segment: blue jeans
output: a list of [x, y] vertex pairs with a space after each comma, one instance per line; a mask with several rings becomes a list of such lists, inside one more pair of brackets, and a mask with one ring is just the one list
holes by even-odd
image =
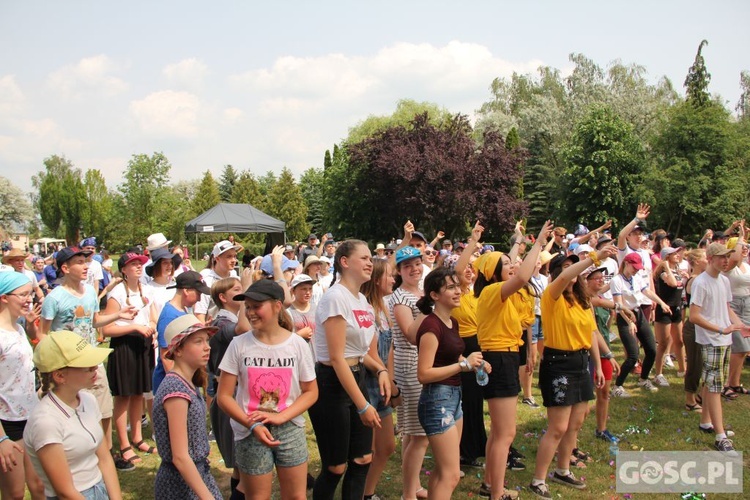
[[418, 414], [419, 420], [427, 436], [442, 434], [455, 425], [456, 421], [464, 417], [461, 405], [461, 387], [438, 384], [427, 384], [423, 386], [418, 405]]
[[[366, 371], [365, 380], [368, 393], [367, 395], [370, 403], [375, 407], [378, 413], [381, 418], [390, 414], [394, 411], [390, 405], [386, 405], [384, 400], [380, 393], [380, 388], [378, 378], [370, 372]], [[387, 365], [392, 343], [392, 333], [390, 329], [385, 329], [379, 331], [378, 344], [378, 354], [386, 367]]]
[[[107, 490], [102, 478], [98, 483], [91, 487], [85, 490], [80, 492], [86, 500], [108, 500], [109, 498]], [[46, 498], [49, 500], [56, 500], [60, 497], [54, 496]]]

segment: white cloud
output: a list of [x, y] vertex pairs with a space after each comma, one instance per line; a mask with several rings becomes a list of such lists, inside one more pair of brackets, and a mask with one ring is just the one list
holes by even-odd
[[143, 99], [131, 102], [130, 111], [143, 133], [152, 134], [158, 137], [166, 137], [188, 138], [195, 137], [199, 131], [199, 116], [201, 109], [200, 99], [194, 94], [183, 91], [164, 90], [151, 93]]
[[195, 58], [188, 58], [172, 64], [167, 65], [161, 72], [171, 84], [175, 84], [191, 88], [200, 88], [204, 79], [208, 72], [208, 66], [201, 61]]
[[5, 116], [18, 114], [23, 110], [25, 103], [25, 97], [20, 87], [17, 83], [14, 75], [7, 75], [0, 78], [0, 117]]
[[224, 109], [222, 113], [224, 122], [228, 124], [233, 124], [237, 122], [243, 118], [245, 113], [241, 109], [234, 107]]
[[125, 69], [104, 55], [100, 55], [86, 58], [73, 65], [68, 65], [50, 74], [48, 80], [48, 85], [54, 90], [59, 92], [65, 97], [79, 99], [83, 97], [89, 97], [93, 94], [108, 97], [113, 97], [127, 90], [129, 86], [126, 82], [112, 74]]

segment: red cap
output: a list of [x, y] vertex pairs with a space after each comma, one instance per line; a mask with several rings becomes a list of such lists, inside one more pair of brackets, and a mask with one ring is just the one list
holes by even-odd
[[631, 264], [636, 270], [642, 270], [644, 266], [640, 254], [636, 252], [632, 252], [624, 258], [624, 262]]

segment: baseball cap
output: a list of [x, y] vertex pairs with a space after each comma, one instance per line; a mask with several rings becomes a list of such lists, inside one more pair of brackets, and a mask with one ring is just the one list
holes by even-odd
[[217, 257], [229, 250], [233, 249], [238, 252], [243, 250], [243, 247], [241, 245], [235, 244], [227, 240], [223, 240], [214, 245], [212, 252], [212, 257]]
[[586, 244], [580, 244], [575, 248], [574, 253], [575, 255], [580, 256], [581, 253], [589, 253], [595, 250], [590, 245]]
[[243, 294], [235, 295], [233, 300], [237, 301], [241, 301], [248, 299], [260, 302], [271, 300], [284, 301], [284, 291], [282, 287], [273, 281], [265, 279], [254, 282]]
[[552, 259], [549, 264], [549, 270], [550, 274], [552, 274], [562, 267], [565, 262], [568, 261], [575, 264], [575, 263], [579, 262], [579, 258], [575, 255], [567, 255], [560, 253], [555, 255]]
[[643, 267], [643, 262], [640, 254], [636, 252], [632, 252], [623, 258], [623, 262], [631, 264], [637, 270], [642, 270], [644, 266]]
[[684, 240], [679, 238], [675, 238], [672, 242], [672, 247], [678, 249], [682, 248], [686, 248], [686, 244]]
[[588, 228], [585, 225], [581, 224], [577, 224], [574, 229], [574, 236], [582, 236], [587, 234], [590, 232]]
[[316, 234], [312, 233], [308, 236], [307, 240], [309, 240], [313, 239], [317, 240], [318, 238]]
[[665, 259], [668, 256], [675, 253], [679, 250], [678, 248], [670, 247], [666, 247], [661, 250], [660, 255], [661, 259]]
[[148, 262], [148, 257], [135, 253], [127, 252], [122, 255], [118, 261], [118, 268], [120, 271], [129, 264], [133, 262], [140, 262], [142, 265]]
[[304, 283], [314, 284], [318, 282], [306, 274], [299, 274], [294, 277], [290, 285], [290, 288], [293, 289], [297, 286]]
[[590, 266], [581, 273], [581, 277], [586, 278], [592, 274], [596, 272], [603, 272], [603, 273], [608, 269], [605, 267], [598, 267], [594, 265], [593, 265], [591, 266]]
[[164, 356], [168, 359], [172, 359], [175, 349], [190, 335], [199, 331], [206, 331], [210, 337], [218, 331], [218, 327], [207, 325], [203, 323], [193, 314], [186, 314], [178, 317], [173, 320], [167, 325], [164, 335], [167, 346], [167, 351]]
[[284, 251], [284, 253], [288, 252], [292, 252], [294, 251], [294, 247], [291, 245], [286, 245]]
[[729, 238], [729, 235], [728, 235], [723, 232], [717, 232], [712, 235], [712, 242], [716, 242], [720, 240]]
[[89, 237], [84, 239], [78, 244], [81, 248], [89, 246], [96, 247], [96, 238], [94, 237]]
[[[273, 269], [272, 254], [268, 254], [263, 257], [260, 266], [261, 271], [267, 275], [272, 276], [274, 272]], [[282, 271], [293, 270], [300, 266], [300, 262], [299, 261], [282, 256], [281, 267]]]
[[397, 250], [395, 255], [396, 265], [398, 265], [405, 261], [417, 258], [423, 257], [419, 250], [411, 246], [407, 246], [401, 248]]
[[428, 241], [422, 233], [418, 231], [414, 231], [413, 233], [412, 231], [412, 239], [416, 238], [423, 240], [426, 244]]
[[608, 236], [602, 236], [597, 242], [596, 248], [599, 249], [606, 245], [610, 243], [614, 240], [610, 237]]
[[730, 254], [734, 252], [734, 249], [729, 249], [724, 245], [720, 243], [711, 243], [708, 247], [706, 251], [706, 257], [719, 256], [725, 256]]
[[[76, 246], [70, 246], [72, 247], [67, 247], [57, 252], [56, 257], [56, 263], [58, 268], [60, 268], [62, 264], [74, 257], [80, 255], [87, 257], [93, 253], [90, 251], [85, 251]], [[5, 263], [5, 257], [2, 262]]]
[[50, 333], [38, 343], [34, 351], [33, 358], [34, 363], [41, 373], [49, 373], [66, 367], [83, 368], [93, 367], [102, 363], [114, 349], [108, 348], [95, 348], [85, 339], [76, 333], [68, 331], [57, 331]]
[[175, 284], [167, 287], [167, 289], [193, 289], [203, 294], [209, 295], [211, 291], [209, 287], [205, 283], [202, 276], [196, 271], [188, 270], [178, 275], [175, 279]]

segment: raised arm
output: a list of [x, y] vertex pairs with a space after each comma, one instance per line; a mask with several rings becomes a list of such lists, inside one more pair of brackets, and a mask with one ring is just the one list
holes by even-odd
[[553, 229], [553, 225], [551, 221], [547, 220], [544, 224], [534, 244], [531, 249], [527, 254], [517, 271], [503, 286], [501, 292], [501, 297], [503, 301], [522, 288], [530, 279], [533, 273], [542, 248], [546, 243]]
[[647, 204], [639, 204], [636, 213], [635, 218], [631, 221], [622, 229], [618, 235], [617, 246], [619, 250], [625, 250], [627, 245], [627, 237], [639, 223], [644, 222], [650, 213], [650, 206]]
[[593, 264], [607, 258], [616, 254], [616, 247], [609, 245], [596, 252], [596, 259], [592, 259], [590, 254], [576, 263], [564, 269], [559, 276], [550, 283], [545, 290], [545, 293], [551, 294], [552, 298], [556, 300], [561, 296], [563, 292], [570, 282], [582, 272]]
[[514, 230], [513, 239], [508, 255], [511, 261], [511, 263], [515, 263], [518, 256], [520, 245], [524, 238], [524, 233], [525, 229], [522, 225], [520, 220], [516, 222]]
[[473, 252], [467, 251], [469, 247], [479, 242], [481, 238], [484, 228], [477, 219], [477, 221], [473, 229], [470, 237], [467, 242], [467, 250], [462, 252], [456, 264], [455, 271], [458, 276], [462, 276], [467, 266], [469, 265]]

